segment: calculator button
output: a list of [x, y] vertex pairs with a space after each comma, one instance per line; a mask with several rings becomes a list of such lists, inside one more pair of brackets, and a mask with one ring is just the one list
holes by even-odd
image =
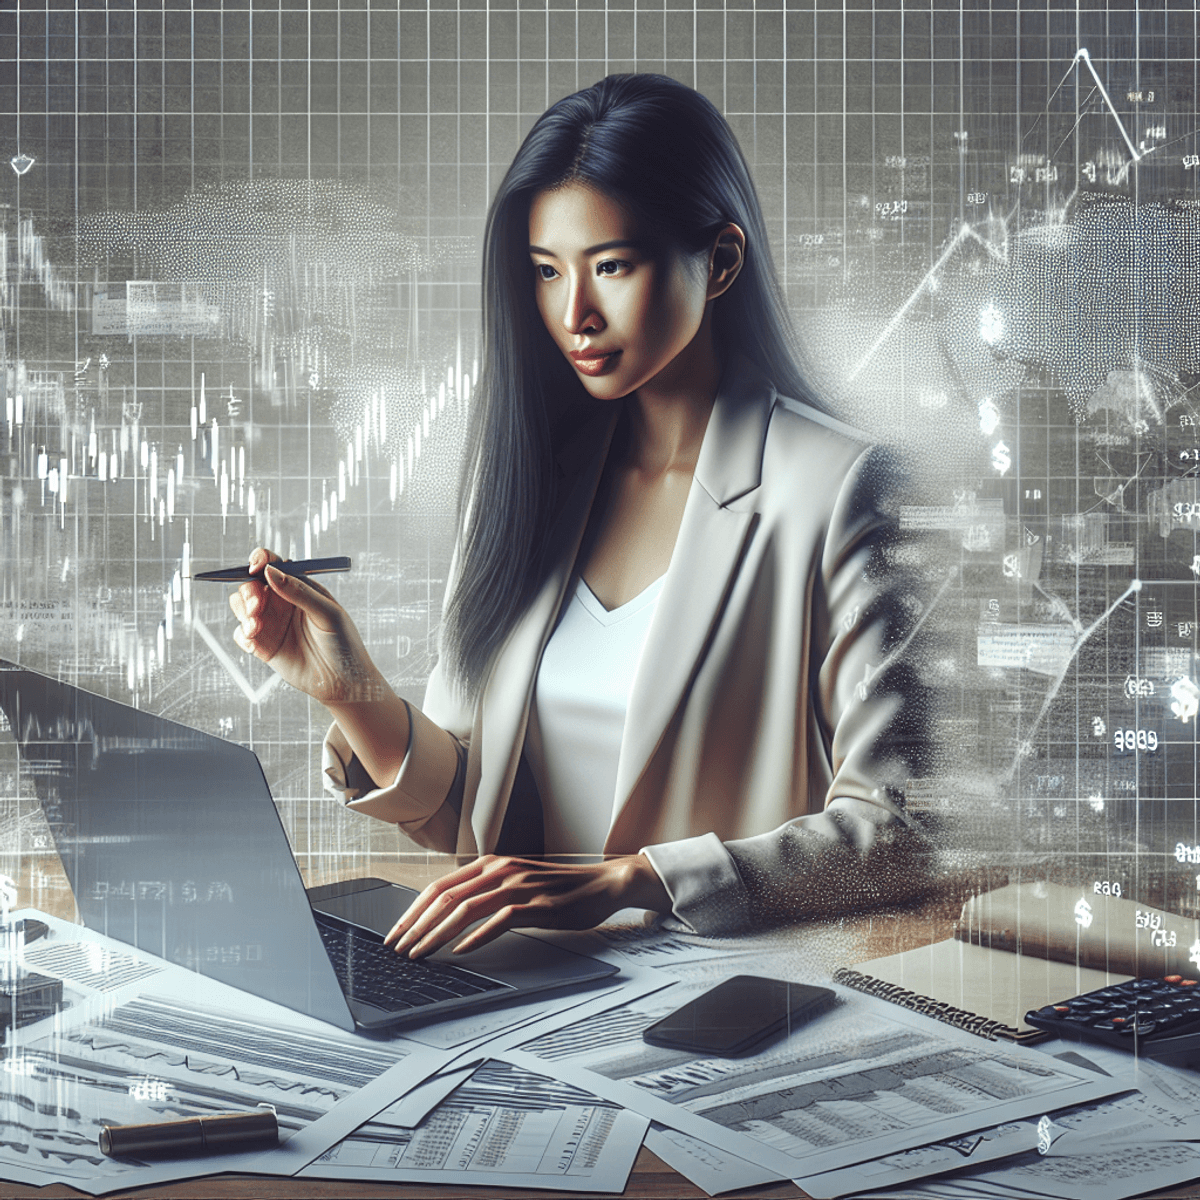
[[1040, 1020], [1055, 1021], [1060, 1020], [1066, 1013], [1070, 1011], [1068, 1007], [1063, 1005], [1057, 1006], [1047, 1006], [1037, 1010], [1030, 1010], [1026, 1015], [1026, 1019], [1030, 1020], [1035, 1018]]
[[1144, 1020], [1129, 1020], [1116, 1026], [1120, 1034], [1129, 1036], [1134, 1035], [1145, 1036], [1152, 1032], [1157, 1026], [1156, 1021]]

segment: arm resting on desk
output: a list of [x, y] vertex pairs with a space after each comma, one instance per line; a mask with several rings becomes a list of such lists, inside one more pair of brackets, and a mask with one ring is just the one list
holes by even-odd
[[796, 819], [767, 834], [722, 843], [714, 833], [648, 847], [643, 850], [667, 888], [673, 906], [667, 925], [704, 935], [716, 936], [915, 898], [929, 888], [929, 848], [925, 840], [880, 806], [848, 797], [833, 801], [825, 811]]

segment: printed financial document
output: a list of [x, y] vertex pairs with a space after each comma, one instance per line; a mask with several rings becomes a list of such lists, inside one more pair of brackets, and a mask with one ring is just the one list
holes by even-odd
[[841, 1004], [788, 1037], [743, 1058], [716, 1058], [647, 1046], [641, 1031], [699, 992], [699, 988], [681, 984], [524, 1042], [498, 1056], [532, 1071], [553, 1070], [556, 1077], [596, 1093], [730, 1153], [793, 1178], [830, 1170], [985, 1126], [1112, 1094], [1129, 1086], [1025, 1049], [986, 1041], [891, 1005], [840, 988]]
[[[61, 1182], [90, 1194], [231, 1170], [291, 1175], [379, 1109], [448, 1062], [449, 1055], [402, 1039], [371, 1040], [347, 1033], [155, 959], [75, 925], [36, 914], [52, 926], [51, 936], [24, 952], [28, 968], [64, 980], [64, 1011], [9, 1034], [0, 1082], [0, 1178], [39, 1186]], [[264, 1102], [276, 1109], [282, 1146], [275, 1150], [188, 1158], [150, 1164], [101, 1155], [96, 1139], [103, 1125], [138, 1124], [253, 1109]]]
[[572, 1085], [504, 1063], [488, 1062], [479, 1067], [413, 1128], [394, 1123], [393, 1117], [403, 1104], [382, 1111], [303, 1170], [301, 1176], [447, 1184], [486, 1184], [619, 1193], [624, 1190], [649, 1120]]
[[[1104, 1064], [1128, 1086], [1136, 1080], [1139, 1090], [997, 1126], [836, 1171], [795, 1181], [816, 1200], [863, 1194], [865, 1189], [915, 1187], [914, 1194], [936, 1196], [969, 1186], [989, 1196], [1035, 1194], [1070, 1200], [1077, 1196], [1090, 1200], [1113, 1200], [1189, 1181], [1200, 1173], [1194, 1146], [1183, 1139], [1200, 1137], [1200, 1083], [1193, 1074], [1134, 1059], [1118, 1052], [1106, 1052]], [[1056, 1159], [1071, 1160], [1054, 1166]]]
[[997, 1195], [1002, 1188], [1069, 1200], [1118, 1200], [1200, 1178], [1200, 1144], [1190, 1139], [1200, 1138], [1200, 1086], [1193, 1073], [1125, 1056], [1125, 1076], [1137, 1080], [1140, 1091], [1055, 1115], [1039, 1128], [1039, 1153], [1020, 1156], [970, 1173], [971, 1181]]
[[[551, 1187], [568, 1190], [621, 1191], [648, 1127], [648, 1119], [580, 1086], [561, 1083], [557, 1069], [530, 1070], [495, 1060], [505, 1048], [583, 1020], [671, 985], [655, 971], [628, 969], [611, 985], [566, 998], [570, 1007], [546, 1010], [540, 1020], [530, 1026], [504, 1030], [483, 1048], [473, 1044], [386, 1109], [374, 1115], [300, 1174], [312, 1176], [398, 1182], [486, 1183], [488, 1171], [501, 1175], [508, 1186]], [[494, 1061], [479, 1063], [486, 1052]]]
[[[1001, 1165], [1002, 1161], [1032, 1152], [1037, 1149], [1040, 1123], [1048, 1118], [1044, 1116], [1011, 1121], [837, 1170], [795, 1179], [796, 1183], [814, 1200], [830, 1200], [859, 1193], [868, 1188], [896, 1187], [982, 1164]], [[1063, 1110], [1048, 1115], [1055, 1120], [1069, 1120], [1076, 1112], [1088, 1118], [1099, 1115], [1117, 1118], [1131, 1114], [1130, 1100], [1136, 1105], [1138, 1093]]]
[[1200, 1179], [1200, 1147], [1190, 1143], [1172, 1143], [1167, 1145], [1120, 1149], [1107, 1153], [1065, 1157], [1045, 1157], [1033, 1152], [1008, 1160], [1004, 1163], [886, 1191], [856, 1191], [856, 1200], [872, 1197], [901, 1200], [1030, 1200], [1045, 1196], [1049, 1200], [1121, 1200]]

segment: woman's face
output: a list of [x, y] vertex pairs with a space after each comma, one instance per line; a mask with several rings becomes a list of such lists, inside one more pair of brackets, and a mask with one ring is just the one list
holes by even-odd
[[[707, 300], [707, 274], [679, 251], [651, 245], [621, 204], [603, 193], [577, 182], [537, 194], [530, 209], [529, 238], [536, 299], [540, 314], [555, 343], [571, 363], [586, 391], [596, 399], [620, 399], [676, 365], [661, 382], [679, 372], [693, 354], [680, 355], [698, 339]], [[706, 323], [705, 336], [712, 338]]]

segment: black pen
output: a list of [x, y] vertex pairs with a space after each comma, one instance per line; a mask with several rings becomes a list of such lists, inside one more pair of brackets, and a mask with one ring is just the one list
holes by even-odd
[[[286, 561], [275, 562], [270, 564], [285, 574], [298, 577], [327, 573], [348, 571], [351, 567], [351, 558], [344, 556], [319, 559]], [[252, 576], [248, 565], [198, 573], [191, 576], [194, 581], [212, 581], [238, 583], [255, 578], [262, 578], [261, 571]]]

